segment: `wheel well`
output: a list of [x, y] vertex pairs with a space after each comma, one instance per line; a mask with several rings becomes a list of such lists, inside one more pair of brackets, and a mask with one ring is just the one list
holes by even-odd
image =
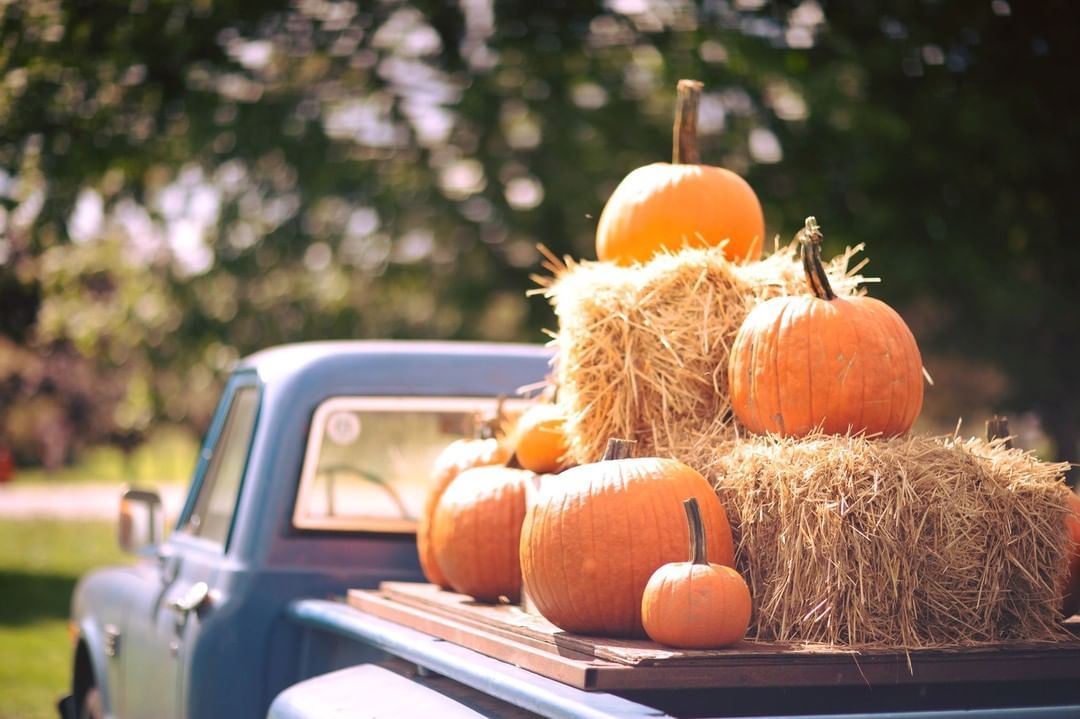
[[73, 673], [73, 693], [77, 711], [81, 708], [87, 691], [96, 684], [88, 648], [84, 640], [80, 640], [76, 649]]

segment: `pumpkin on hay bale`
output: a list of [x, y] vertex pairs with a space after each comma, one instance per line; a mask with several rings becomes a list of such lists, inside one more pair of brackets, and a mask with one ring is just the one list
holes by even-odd
[[[539, 291], [552, 303], [558, 322], [556, 379], [559, 389], [558, 402], [565, 412], [569, 457], [582, 465], [603, 454], [608, 437], [636, 439], [640, 453], [681, 457], [681, 449], [704, 437], [710, 441], [737, 436], [729, 398], [727, 371], [729, 355], [736, 333], [753, 307], [770, 298], [805, 293], [806, 277], [794, 242], [759, 261], [740, 264], [727, 260], [722, 247], [684, 249], [676, 253], [661, 253], [646, 263], [625, 267], [605, 262], [577, 261], [549, 256], [545, 266], [553, 275], [533, 278], [544, 287]], [[840, 296], [852, 295], [869, 280], [858, 275], [866, 260], [851, 268], [853, 257], [863, 248], [859, 244], [825, 265], [833, 290]]]
[[715, 478], [717, 492], [730, 515], [737, 539], [737, 564], [748, 580], [756, 607], [750, 636], [760, 639], [914, 648], [1014, 640], [1036, 641], [1062, 639], [1060, 612], [1070, 539], [1064, 530], [1070, 493], [1063, 480], [1068, 463], [1046, 463], [1001, 441], [915, 436], [887, 440], [853, 436], [818, 435], [799, 440], [763, 436], [698, 449], [699, 471]]
[[647, 260], [661, 250], [677, 250], [688, 245], [698, 247], [723, 245], [726, 256], [735, 261], [750, 261], [759, 259], [765, 238], [764, 216], [756, 193], [743, 178], [724, 168], [702, 164], [697, 139], [698, 111], [703, 84], [695, 80], [683, 79], [678, 82], [671, 163], [657, 162], [635, 169], [620, 182], [607, 201], [598, 221], [596, 236], [597, 258], [624, 265]]
[[823, 235], [814, 217], [808, 217], [797, 238], [803, 245], [802, 258], [811, 294], [773, 298], [754, 307], [739, 330], [731, 348], [728, 381], [732, 407], [737, 418], [749, 431], [793, 437], [807, 436], [818, 429], [828, 434], [902, 435], [911, 429], [922, 408], [924, 376], [919, 348], [908, 326], [896, 311], [880, 300], [868, 296], [838, 297], [832, 289], [821, 262], [820, 249]]

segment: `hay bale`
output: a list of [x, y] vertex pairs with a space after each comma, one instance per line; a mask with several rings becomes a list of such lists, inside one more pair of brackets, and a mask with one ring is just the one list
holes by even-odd
[[750, 584], [756, 608], [752, 635], [762, 639], [913, 648], [1011, 640], [1051, 640], [1061, 637], [1059, 610], [1068, 539], [1064, 527], [1068, 489], [1061, 480], [1069, 465], [1044, 463], [1003, 443], [917, 436], [886, 441], [854, 437], [817, 436], [798, 441], [759, 437], [713, 448], [711, 467], [697, 467], [715, 478], [717, 490], [737, 531], [737, 562]]
[[[702, 436], [714, 439], [735, 437], [726, 379], [729, 348], [741, 323], [756, 304], [771, 297], [806, 292], [806, 280], [793, 243], [760, 261], [742, 265], [729, 262], [720, 248], [688, 249], [672, 254], [662, 254], [642, 265], [622, 268], [609, 263], [548, 260], [555, 277], [539, 279], [558, 319], [556, 380], [559, 387], [558, 401], [568, 417], [569, 454], [579, 464], [599, 459], [610, 436], [637, 440], [639, 455], [678, 456], [680, 447], [695, 445]], [[849, 263], [861, 245], [834, 259], [826, 268], [837, 294], [852, 294], [865, 279], [856, 274], [863, 264], [849, 270]]]

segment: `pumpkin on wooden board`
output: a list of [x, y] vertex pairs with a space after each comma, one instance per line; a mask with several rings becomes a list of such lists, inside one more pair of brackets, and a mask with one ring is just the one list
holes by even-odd
[[514, 432], [514, 453], [520, 465], [524, 468], [539, 474], [558, 472], [568, 465], [567, 455], [568, 445], [566, 434], [566, 417], [559, 406], [549, 403], [541, 403], [532, 406], [521, 415], [516, 424]]
[[482, 601], [495, 602], [502, 596], [516, 603], [520, 597], [521, 581], [518, 549], [525, 508], [526, 483], [533, 475], [525, 470], [495, 466], [469, 468], [457, 476], [440, 498], [432, 520], [431, 543], [436, 562], [453, 589]]
[[765, 232], [763, 211], [756, 195], [748, 183], [736, 174], [726, 169], [701, 164], [697, 141], [697, 115], [702, 83], [691, 80], [680, 80], [678, 86], [672, 163], [657, 162], [633, 170], [616, 187], [602, 211], [597, 225], [596, 246], [598, 258], [624, 265], [647, 260], [661, 250], [677, 251], [686, 246], [698, 247], [715, 246], [725, 242], [724, 255], [734, 261], [757, 260], [760, 256]]
[[728, 378], [732, 407], [739, 421], [752, 432], [801, 438], [819, 429], [828, 434], [861, 433], [891, 436], [907, 433], [920, 413], [923, 400], [923, 370], [918, 345], [904, 320], [887, 304], [867, 296], [838, 297], [832, 290], [820, 258], [821, 230], [812, 216], [798, 236], [802, 244], [803, 264], [812, 294], [773, 298], [755, 306], [737, 332], [729, 357]]
[[450, 588], [450, 584], [439, 567], [432, 548], [431, 539], [432, 521], [435, 510], [443, 493], [453, 480], [462, 472], [473, 467], [493, 465], [505, 465], [511, 455], [511, 450], [494, 435], [499, 418], [481, 424], [481, 438], [455, 440], [439, 454], [433, 466], [431, 482], [418, 522], [417, 531], [417, 547], [421, 568], [428, 581], [445, 589]]
[[751, 596], [746, 582], [736, 570], [729, 566], [709, 563], [706, 548], [706, 535], [696, 497], [683, 502], [690, 534], [689, 561], [665, 564], [652, 575], [645, 588], [642, 604], [642, 621], [645, 631], [652, 640], [671, 647], [693, 649], [716, 648], [732, 644], [743, 638], [749, 625], [752, 611]]
[[678, 503], [687, 496], [697, 498], [708, 534], [708, 553], [720, 563], [734, 564], [733, 539], [725, 511], [709, 483], [697, 471], [671, 458], [630, 458], [631, 441], [611, 439], [602, 462], [576, 466], [558, 475], [558, 481], [546, 482], [535, 502], [528, 509], [520, 538], [521, 568], [526, 592], [540, 614], [564, 631], [603, 636], [645, 636], [641, 621], [642, 594], [650, 577], [661, 565], [682, 559], [689, 541], [686, 521]]

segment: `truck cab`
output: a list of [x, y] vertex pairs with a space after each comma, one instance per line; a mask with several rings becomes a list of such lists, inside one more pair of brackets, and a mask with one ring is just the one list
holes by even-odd
[[125, 494], [120, 519], [120, 541], [140, 557], [134, 565], [94, 571], [78, 582], [71, 605], [76, 637], [72, 693], [60, 705], [65, 715], [96, 717], [263, 717], [277, 694], [300, 678], [301, 633], [284, 615], [296, 599], [341, 596], [350, 588], [373, 587], [384, 580], [422, 580], [415, 545], [415, 527], [434, 457], [452, 440], [470, 435], [482, 415], [491, 415], [501, 397], [510, 408], [549, 374], [551, 352], [543, 347], [507, 344], [347, 341], [291, 345], [267, 350], [243, 360], [231, 374], [201, 448], [187, 499], [168, 538], [163, 537], [161, 503], [154, 491], [140, 488]]

